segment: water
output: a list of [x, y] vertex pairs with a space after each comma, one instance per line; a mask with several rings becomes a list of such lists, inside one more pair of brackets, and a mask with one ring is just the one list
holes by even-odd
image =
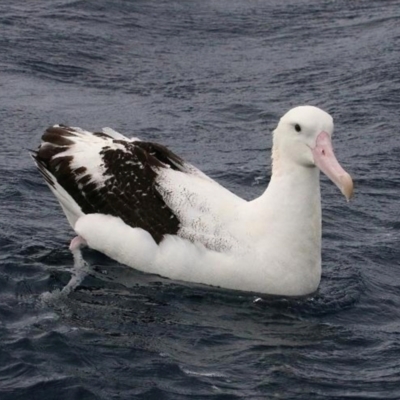
[[[91, 1], [15, 2], [3, 0], [0, 4], [0, 117], [2, 130], [0, 152], [0, 399], [42, 399], [400, 399], [400, 245], [399, 201], [400, 1], [295, 0], [283, 1]], [[336, 124], [334, 143], [338, 158], [355, 179], [357, 197], [348, 205], [333, 184], [322, 178], [323, 214], [323, 278], [317, 295], [304, 299], [265, 299], [255, 302], [256, 295], [180, 283], [144, 274], [118, 264], [93, 250], [84, 252], [91, 271], [73, 293], [59, 294], [72, 275], [73, 259], [67, 248], [72, 233], [59, 206], [34, 167], [26, 149], [36, 149], [44, 128], [58, 122], [95, 130], [107, 125], [122, 132], [165, 144], [242, 197], [254, 198], [264, 190], [270, 176], [270, 133], [281, 115], [291, 107], [306, 103], [316, 105], [332, 113]]]

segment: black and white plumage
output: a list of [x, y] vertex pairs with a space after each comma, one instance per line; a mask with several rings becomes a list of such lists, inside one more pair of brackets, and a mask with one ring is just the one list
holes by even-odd
[[[42, 139], [45, 143], [34, 156], [40, 171], [50, 186], [56, 190], [56, 182], [65, 189], [81, 209], [82, 214], [92, 214], [97, 213], [110, 215], [121, 218], [127, 225], [144, 229], [150, 233], [155, 241], [159, 244], [165, 234], [176, 234], [179, 229], [179, 221], [173, 211], [168, 207], [158, 191], [155, 170], [159, 168], [170, 168], [182, 171], [188, 170], [182, 160], [163, 146], [154, 143], [115, 138], [103, 132], [91, 133], [74, 128], [63, 126], [54, 126], [47, 129]], [[82, 151], [85, 155], [88, 150], [84, 148], [88, 138], [97, 146], [99, 164], [95, 173], [85, 166], [85, 162], [77, 163], [73, 156], [64, 151], [72, 146], [76, 147], [75, 151]]]
[[[92, 133], [81, 129], [58, 125], [49, 128], [42, 137], [42, 143], [33, 156], [37, 166], [60, 203], [73, 229], [89, 247], [96, 249], [121, 262], [146, 272], [156, 273], [170, 278], [216, 285], [229, 288], [274, 294], [299, 295], [310, 293], [318, 287], [321, 273], [320, 258], [321, 227], [318, 166], [338, 185], [348, 198], [352, 191], [351, 178], [338, 164], [333, 154], [330, 139], [333, 129], [332, 117], [316, 107], [304, 106], [289, 111], [281, 120], [274, 134], [273, 173], [270, 185], [261, 197], [251, 202], [245, 201], [224, 188], [162, 145], [128, 138], [108, 128]], [[301, 125], [304, 133], [300, 136], [297, 128]]]

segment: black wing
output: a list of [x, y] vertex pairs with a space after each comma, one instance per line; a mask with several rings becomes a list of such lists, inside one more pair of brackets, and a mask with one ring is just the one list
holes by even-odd
[[[42, 137], [43, 143], [33, 155], [39, 169], [49, 185], [54, 186], [54, 178], [79, 206], [84, 214], [98, 213], [111, 215], [121, 218], [128, 226], [141, 228], [149, 232], [158, 244], [166, 234], [176, 234], [181, 226], [177, 217], [165, 202], [157, 189], [157, 171], [163, 168], [170, 168], [184, 172], [192, 167], [165, 147], [155, 143], [115, 139], [104, 133], [92, 133], [64, 126], [56, 126], [48, 129]], [[84, 151], [88, 153], [96, 151], [99, 162], [99, 168], [102, 172], [102, 179], [96, 178], [91, 172], [93, 165], [86, 165], [81, 156]], [[79, 151], [81, 161], [77, 163], [77, 156]]]

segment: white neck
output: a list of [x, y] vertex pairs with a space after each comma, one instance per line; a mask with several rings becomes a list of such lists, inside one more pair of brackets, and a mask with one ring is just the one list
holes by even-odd
[[[294, 294], [308, 293], [319, 286], [321, 271], [321, 211], [319, 177], [319, 170], [315, 168], [302, 167], [282, 158], [275, 148], [273, 154], [273, 173], [268, 187], [262, 196], [249, 203], [253, 212], [252, 218], [255, 235], [259, 237], [261, 242], [264, 240], [263, 252], [266, 260], [275, 260], [276, 267], [269, 266], [268, 269], [275, 271], [274, 282], [274, 290], [276, 294], [284, 293], [289, 294], [288, 288], [292, 286]], [[278, 286], [282, 284], [282, 290]]]

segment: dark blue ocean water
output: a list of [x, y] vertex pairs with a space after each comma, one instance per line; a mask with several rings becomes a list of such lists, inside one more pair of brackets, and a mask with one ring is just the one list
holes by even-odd
[[[300, 0], [82, 1], [20, 2], [1, 0], [0, 11], [0, 400], [37, 399], [305, 399], [400, 399], [400, 1]], [[71, 278], [73, 262], [67, 246], [73, 234], [58, 204], [35, 169], [26, 149], [36, 149], [44, 128], [57, 122], [96, 130], [106, 125], [130, 135], [161, 142], [240, 195], [250, 199], [260, 195], [269, 180], [271, 132], [281, 115], [293, 106], [307, 103], [319, 106], [334, 115], [336, 126], [334, 143], [338, 158], [355, 179], [356, 199], [348, 205], [333, 184], [322, 178], [323, 214], [323, 278], [317, 295], [304, 299], [268, 299], [254, 304], [254, 295], [176, 282], [136, 272], [93, 251], [84, 252], [92, 270], [80, 286], [67, 296], [56, 295]]]

